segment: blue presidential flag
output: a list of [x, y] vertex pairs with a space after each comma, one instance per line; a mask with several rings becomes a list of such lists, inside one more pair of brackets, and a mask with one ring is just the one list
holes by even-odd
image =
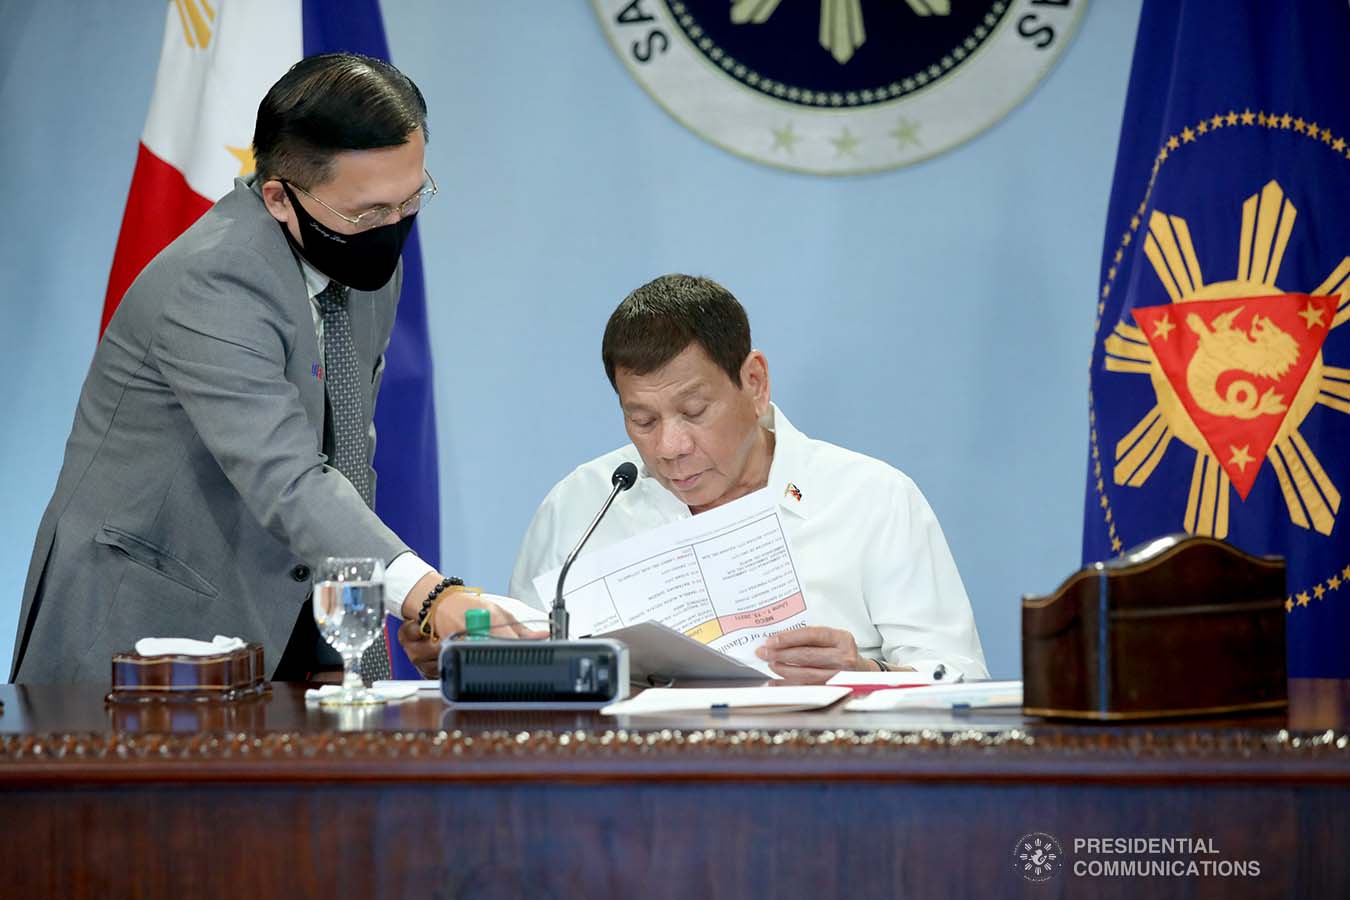
[[[425, 290], [418, 232], [415, 227], [405, 246], [403, 283], [397, 318], [386, 357], [384, 375], [375, 418], [378, 437], [375, 465], [378, 475], [377, 512], [384, 522], [427, 562], [438, 567], [440, 536], [438, 502], [437, 447], [434, 416], [432, 371], [427, 324]], [[303, 0], [303, 38], [305, 55], [346, 50], [389, 60], [388, 47], [377, 0]], [[386, 628], [393, 674], [397, 678], [420, 678], [392, 635], [400, 623], [391, 617]]]
[[1104, 245], [1091, 373], [1090, 444], [1084, 543], [1085, 562], [1108, 558], [1156, 536], [1181, 531], [1218, 537], [1250, 552], [1286, 557], [1289, 670], [1292, 676], [1350, 677], [1350, 522], [1341, 495], [1350, 488], [1350, 221], [1350, 85], [1343, 54], [1350, 41], [1350, 6], [1343, 0], [1260, 3], [1253, 0], [1145, 0], [1132, 68]]

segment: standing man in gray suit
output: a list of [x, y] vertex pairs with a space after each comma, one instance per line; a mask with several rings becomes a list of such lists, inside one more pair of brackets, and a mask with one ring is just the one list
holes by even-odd
[[[98, 347], [80, 397], [56, 489], [40, 525], [23, 595], [11, 681], [66, 682], [106, 679], [111, 656], [142, 637], [235, 635], [263, 643], [271, 678], [299, 680], [341, 663], [318, 636], [309, 607], [311, 568], [325, 556], [378, 557], [387, 563], [386, 603], [390, 613], [411, 619], [435, 595], [435, 630], [442, 635], [461, 630], [465, 610], [480, 603], [418, 558], [374, 513], [374, 409], [401, 285], [400, 253], [415, 216], [437, 190], [425, 166], [426, 104], [417, 86], [389, 63], [346, 53], [303, 59], [273, 86], [259, 107], [254, 142], [257, 175], [237, 180], [234, 189], [150, 263], [128, 290]], [[362, 662], [363, 675], [388, 672], [381, 641]]]

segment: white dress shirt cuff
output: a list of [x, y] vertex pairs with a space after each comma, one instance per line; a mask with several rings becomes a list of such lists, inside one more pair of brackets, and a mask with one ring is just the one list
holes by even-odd
[[388, 614], [401, 619], [403, 615], [403, 604], [415, 585], [426, 575], [436, 570], [412, 552], [405, 552], [396, 557], [386, 568], [384, 597], [385, 607]]
[[917, 674], [933, 678], [936, 683], [963, 681], [968, 675], [976, 679], [988, 677], [986, 673], [979, 671], [972, 666], [963, 665], [955, 660], [934, 657], [888, 660], [890, 665], [898, 667], [912, 667]]

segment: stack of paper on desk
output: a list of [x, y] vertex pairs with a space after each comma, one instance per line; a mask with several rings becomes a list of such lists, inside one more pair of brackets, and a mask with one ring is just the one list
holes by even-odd
[[863, 712], [914, 709], [963, 709], [1021, 708], [1022, 702], [1022, 681], [984, 681], [958, 684], [938, 684], [877, 691], [852, 700], [845, 705], [845, 710]]
[[653, 688], [645, 690], [636, 697], [611, 704], [600, 710], [605, 715], [642, 715], [700, 713], [728, 711], [744, 713], [776, 713], [817, 709], [831, 705], [849, 693], [848, 687], [819, 685], [809, 686], [730, 687], [724, 688]]

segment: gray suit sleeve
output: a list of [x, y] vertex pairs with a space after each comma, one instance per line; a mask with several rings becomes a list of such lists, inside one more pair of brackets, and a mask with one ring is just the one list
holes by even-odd
[[377, 517], [343, 475], [325, 465], [296, 386], [286, 378], [286, 361], [294, 340], [295, 322], [285, 312], [285, 300], [294, 290], [262, 256], [247, 248], [216, 248], [199, 268], [186, 274], [168, 300], [150, 352], [161, 373], [205, 445], [256, 519], [301, 559], [314, 562], [328, 555], [372, 556], [390, 560], [408, 549]]

